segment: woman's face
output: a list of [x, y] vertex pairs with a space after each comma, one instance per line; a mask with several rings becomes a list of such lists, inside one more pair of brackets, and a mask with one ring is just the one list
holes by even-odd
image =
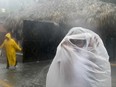
[[7, 37], [4, 38], [7, 40], [9, 40], [9, 38]]
[[85, 43], [86, 45], [86, 40], [82, 40], [74, 39], [70, 39], [71, 42], [75, 45], [81, 48], [84, 47]]

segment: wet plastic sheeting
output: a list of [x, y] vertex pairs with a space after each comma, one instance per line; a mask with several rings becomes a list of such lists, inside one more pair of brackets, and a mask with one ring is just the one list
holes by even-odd
[[23, 56], [24, 54], [23, 59], [23, 61], [26, 62], [39, 61], [37, 60], [41, 61], [42, 60], [53, 59], [54, 55], [55, 55], [56, 49], [58, 45], [62, 39], [63, 38], [63, 34], [61, 32], [61, 28], [57, 25], [53, 23], [49, 22], [42, 22], [28, 21], [24, 21], [23, 30]]

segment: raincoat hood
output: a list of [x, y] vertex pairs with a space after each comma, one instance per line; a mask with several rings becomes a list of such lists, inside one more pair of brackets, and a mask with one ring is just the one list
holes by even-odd
[[4, 36], [6, 37], [10, 39], [11, 39], [11, 35], [12, 34], [8, 33]]

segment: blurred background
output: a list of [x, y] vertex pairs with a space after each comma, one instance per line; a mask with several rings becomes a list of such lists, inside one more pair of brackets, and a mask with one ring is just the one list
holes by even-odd
[[8, 32], [9, 32], [13, 35], [12, 36], [16, 41], [23, 49], [23, 51], [19, 53], [17, 53], [17, 60], [19, 63], [16, 70], [6, 70], [5, 68], [6, 60], [5, 55], [3, 49], [0, 58], [0, 70], [1, 68], [0, 77], [0, 86], [5, 87], [45, 87], [45, 85], [46, 75], [50, 64], [55, 55], [57, 47], [60, 42], [67, 33], [72, 27], [81, 27], [89, 29], [95, 32], [101, 37], [108, 52], [111, 65], [112, 75], [112, 87], [116, 87], [116, 73], [115, 75], [116, 69], [116, 0], [0, 0], [0, 46], [4, 39], [4, 35]]

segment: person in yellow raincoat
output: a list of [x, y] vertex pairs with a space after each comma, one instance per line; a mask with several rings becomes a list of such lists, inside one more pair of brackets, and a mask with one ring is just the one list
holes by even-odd
[[16, 51], [21, 51], [21, 49], [15, 41], [15, 40], [11, 38], [11, 34], [9, 33], [8, 32], [5, 36], [5, 40], [4, 41], [0, 47], [1, 48], [5, 48], [6, 55], [7, 59], [7, 67], [5, 68], [14, 67], [16, 66]]

